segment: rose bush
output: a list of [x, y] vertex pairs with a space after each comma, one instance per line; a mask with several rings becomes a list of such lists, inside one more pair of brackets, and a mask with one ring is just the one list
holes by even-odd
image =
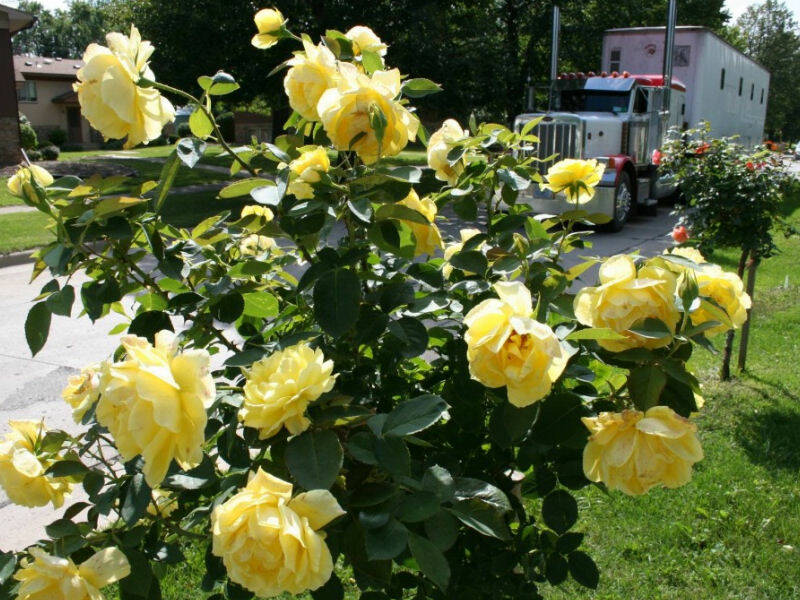
[[[406, 78], [384, 64], [386, 44], [362, 25], [344, 34], [330, 29], [319, 43], [290, 32], [291, 20], [269, 9], [256, 14], [254, 45], [300, 44], [285, 66], [284, 87], [295, 112], [275, 141], [232, 150], [220, 135], [211, 101], [238, 89], [229, 73], [199, 77], [197, 95], [156, 82], [146, 62], [152, 48], [137, 39], [126, 42], [148, 50], [117, 81], [118, 63], [130, 56], [118, 34], [100, 56], [111, 65], [103, 78], [113, 91], [81, 94], [83, 113], [120, 118], [117, 85], [143, 97], [169, 96], [191, 104], [191, 136], [178, 141], [157, 182], [147, 182], [133, 195], [116, 194], [121, 178], [42, 178], [22, 168], [26, 201], [48, 216], [58, 239], [35, 253], [34, 278], [51, 273], [25, 320], [25, 333], [34, 355], [45, 345], [52, 315], [83, 313], [94, 322], [114, 312], [125, 320], [111, 332], [123, 336], [114, 355], [65, 382], [64, 398], [84, 430], [79, 434], [18, 425], [0, 446], [0, 482], [14, 502], [59, 504], [72, 487], [82, 486], [88, 501], [73, 503], [47, 530], [48, 537], [26, 551], [0, 554], [0, 598], [102, 598], [101, 587], [117, 580], [122, 600], [161, 598], [159, 580], [191, 544], [206, 551], [201, 589], [216, 600], [306, 592], [318, 599], [342, 599], [347, 584], [374, 598], [541, 598], [542, 584], [559, 585], [569, 576], [584, 586], [597, 587], [599, 571], [583, 546], [574, 491], [593, 483], [632, 494], [685, 484], [702, 453], [691, 418], [700, 403], [698, 382], [685, 367], [696, 343], [707, 344], [705, 333], [734, 326], [744, 302], [734, 281], [677, 253], [651, 258], [623, 256], [564, 264], [564, 255], [590, 252], [591, 240], [573, 225], [603, 220], [584, 211], [539, 217], [517, 201], [520, 191], [539, 183], [590, 198], [601, 172], [593, 162], [556, 163], [543, 181], [537, 163], [519, 150], [537, 142], [529, 125], [517, 133], [499, 124], [447, 124], [428, 144], [429, 169], [397, 165], [390, 160], [411, 141], [429, 139], [410, 101], [439, 91], [432, 81]], [[162, 215], [177, 171], [195, 166], [210, 139], [224, 146], [238, 177], [218, 193], [241, 204], [188, 227], [171, 226]], [[473, 225], [456, 240], [445, 240], [438, 225], [454, 214]], [[148, 121], [146, 139], [122, 126], [105, 134], [150, 140], [165, 112]], [[586, 287], [580, 279], [601, 261], [599, 286]]]

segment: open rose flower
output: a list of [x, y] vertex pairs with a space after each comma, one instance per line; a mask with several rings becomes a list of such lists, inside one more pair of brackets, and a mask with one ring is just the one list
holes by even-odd
[[288, 166], [291, 172], [291, 179], [288, 186], [287, 191], [298, 199], [310, 199], [314, 197], [314, 189], [310, 184], [320, 182], [321, 174], [330, 171], [330, 160], [324, 147], [316, 146], [304, 150], [297, 159], [290, 162]]
[[412, 189], [406, 197], [396, 204], [412, 209], [423, 216], [429, 223], [425, 223], [404, 219], [403, 222], [410, 227], [416, 241], [415, 256], [425, 254], [432, 255], [443, 246], [441, 234], [435, 222], [437, 211], [436, 204], [429, 198], [420, 199], [416, 192]]
[[303, 40], [304, 51], [295, 53], [295, 56], [287, 62], [291, 66], [284, 79], [284, 89], [289, 101], [290, 106], [305, 119], [312, 121], [319, 121], [320, 117], [317, 111], [317, 105], [324, 92], [336, 86], [339, 79], [339, 75], [336, 58], [330, 50], [322, 44], [314, 45], [308, 40]]
[[359, 25], [351, 28], [345, 33], [345, 37], [352, 42], [353, 52], [356, 56], [360, 55], [366, 51], [372, 52], [384, 57], [387, 50], [387, 45], [368, 27]]
[[578, 204], [583, 204], [591, 200], [595, 194], [595, 188], [600, 181], [606, 166], [594, 159], [587, 160], [573, 159], [565, 159], [556, 163], [548, 169], [545, 182], [540, 183], [540, 188], [549, 190], [555, 193], [564, 193], [569, 201]]
[[427, 158], [428, 166], [434, 170], [436, 179], [447, 182], [453, 186], [466, 166], [466, 159], [462, 156], [456, 163], [451, 165], [447, 157], [454, 144], [466, 137], [466, 133], [454, 119], [447, 119], [438, 130], [431, 135], [429, 141], [427, 149]]
[[99, 376], [101, 365], [98, 364], [83, 368], [79, 374], [70, 376], [67, 385], [62, 392], [62, 398], [70, 405], [73, 410], [72, 416], [75, 423], [80, 423], [87, 411], [95, 404], [99, 397]]

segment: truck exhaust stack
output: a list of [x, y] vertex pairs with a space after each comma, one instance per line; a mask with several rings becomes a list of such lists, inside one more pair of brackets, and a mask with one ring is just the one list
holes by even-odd
[[558, 5], [554, 5], [553, 10], [552, 35], [551, 57], [550, 76], [551, 82], [556, 80], [558, 76], [559, 43], [560, 27], [560, 9]]
[[671, 98], [672, 79], [673, 71], [673, 60], [675, 36], [675, 32], [677, 17], [677, 0], [670, 0], [668, 8], [667, 21], [665, 31], [665, 36], [663, 66], [663, 83], [664, 87], [663, 102], [663, 110], [669, 110]]

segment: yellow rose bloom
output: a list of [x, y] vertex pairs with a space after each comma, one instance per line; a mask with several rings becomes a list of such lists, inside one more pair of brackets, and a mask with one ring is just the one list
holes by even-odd
[[21, 569], [14, 575], [15, 579], [21, 582], [16, 596], [17, 600], [103, 600], [104, 596], [99, 590], [130, 575], [130, 565], [122, 551], [115, 547], [106, 548], [99, 551], [78, 566], [70, 559], [53, 556], [38, 547], [31, 547], [28, 551], [33, 560], [25, 559], [21, 561]]
[[297, 52], [288, 63], [291, 66], [284, 79], [284, 89], [289, 101], [290, 106], [305, 119], [311, 121], [319, 121], [320, 117], [317, 111], [318, 102], [325, 91], [336, 86], [339, 76], [336, 58], [330, 50], [322, 44], [314, 45], [307, 40], [303, 40], [304, 52]]
[[429, 198], [420, 199], [415, 191], [412, 188], [407, 197], [397, 203], [397, 204], [408, 207], [423, 215], [429, 221], [429, 225], [407, 220], [402, 221], [411, 228], [416, 241], [415, 256], [426, 254], [431, 255], [435, 254], [436, 250], [443, 247], [443, 243], [440, 231], [435, 223], [435, 219], [437, 212], [436, 204]]
[[15, 196], [34, 203], [39, 201], [31, 182], [33, 180], [40, 186], [44, 188], [50, 186], [54, 180], [51, 174], [45, 169], [36, 165], [30, 165], [25, 167], [21, 167], [7, 180], [7, 187], [11, 194]]
[[703, 458], [703, 452], [696, 434], [697, 429], [695, 425], [666, 406], [655, 406], [645, 412], [626, 410], [621, 413], [603, 412], [597, 417], [581, 419], [591, 433], [583, 454], [583, 466], [586, 477], [592, 481], [603, 482], [610, 490], [619, 490], [630, 495], [642, 495], [657, 484], [676, 489], [691, 480], [692, 465]]
[[[695, 270], [699, 294], [701, 298], [711, 299], [715, 304], [723, 309], [729, 318], [734, 329], [741, 327], [747, 319], [748, 311], [752, 305], [751, 297], [744, 291], [743, 281], [734, 273], [727, 272], [717, 265], [711, 264], [705, 264]], [[699, 307], [690, 314], [691, 321], [695, 325], [711, 321], [719, 321], [706, 304], [701, 303]], [[704, 335], [715, 335], [729, 330], [728, 324], [722, 323], [706, 330]]]
[[547, 181], [540, 183], [540, 189], [546, 189], [556, 193], [563, 192], [569, 201], [578, 204], [584, 204], [593, 198], [595, 194], [595, 188], [600, 181], [606, 166], [594, 159], [587, 160], [573, 159], [565, 159], [556, 163], [548, 169], [546, 176]]
[[464, 322], [468, 328], [464, 338], [468, 348], [467, 355], [471, 377], [491, 389], [506, 386], [510, 404], [519, 407], [528, 406], [544, 398], [550, 391], [553, 383], [559, 378], [566, 366], [569, 357], [550, 327], [532, 318], [533, 309], [530, 291], [521, 282], [501, 282], [493, 285], [498, 297], [482, 301], [465, 315]]
[[8, 421], [12, 431], [4, 435], [0, 444], [0, 485], [10, 500], [17, 505], [29, 507], [40, 507], [51, 503], [56, 509], [62, 506], [66, 495], [70, 493], [72, 486], [68, 479], [53, 477], [44, 473], [58, 458], [40, 456], [37, 447], [38, 443], [46, 434], [43, 421]]
[[249, 370], [245, 370], [244, 403], [238, 414], [245, 425], [259, 430], [261, 439], [270, 438], [284, 426], [293, 436], [307, 430], [310, 424], [304, 413], [308, 405], [333, 388], [337, 375], [332, 375], [333, 362], [326, 359], [320, 349], [313, 350], [307, 345], [301, 343], [276, 352], [254, 363]]
[[273, 220], [274, 216], [272, 210], [267, 207], [259, 205], [246, 205], [241, 212], [241, 218], [249, 216], [256, 216], [268, 222]]
[[292, 176], [287, 189], [287, 193], [292, 194], [299, 199], [310, 199], [314, 197], [314, 190], [310, 184], [320, 181], [320, 173], [328, 172], [330, 168], [330, 161], [325, 148], [320, 146], [316, 146], [309, 149], [304, 150], [298, 158], [290, 162], [289, 166]]
[[627, 255], [617, 255], [607, 259], [600, 267], [600, 286], [583, 288], [576, 296], [574, 302], [575, 315], [579, 322], [590, 327], [609, 328], [626, 338], [597, 340], [603, 348], [613, 352], [620, 352], [634, 347], [657, 348], [670, 344], [672, 335], [661, 338], [646, 338], [630, 331], [635, 324], [649, 318], [660, 319], [673, 333], [679, 319], [679, 312], [675, 303], [676, 277], [674, 273], [665, 268], [649, 265], [641, 268], [638, 273], [631, 257]]
[[84, 415], [99, 397], [99, 375], [100, 365], [92, 365], [81, 370], [80, 374], [70, 376], [67, 385], [62, 392], [62, 398], [72, 407], [73, 411], [72, 415], [75, 422], [80, 423]]
[[706, 260], [700, 252], [700, 251], [693, 247], [689, 246], [683, 246], [679, 247], [674, 247], [664, 251], [664, 254], [679, 256], [698, 264], [706, 263]]
[[[447, 261], [443, 264], [442, 271], [445, 278], [449, 279], [453, 270], [453, 266], [449, 262], [452, 257], [463, 249], [465, 243], [473, 237], [482, 233], [479, 229], [470, 228], [460, 229], [460, 242], [449, 244], [444, 250], [444, 260]], [[485, 242], [481, 242], [477, 249], [481, 249], [485, 246]], [[464, 275], [471, 275], [472, 273], [464, 270]]]
[[212, 552], [222, 559], [231, 580], [244, 587], [260, 597], [269, 598], [287, 592], [294, 595], [319, 588], [327, 582], [333, 570], [333, 560], [320, 529], [344, 513], [333, 495], [328, 490], [314, 490], [292, 497], [292, 485], [259, 469], [246, 486], [214, 510], [211, 518], [213, 539]]
[[105, 362], [100, 380], [101, 393], [96, 412], [98, 422], [111, 432], [118, 450], [125, 462], [141, 454], [144, 460], [143, 472], [149, 486], [154, 489], [162, 482], [173, 459], [185, 470], [200, 464], [203, 454], [204, 432], [207, 420], [206, 409], [214, 401], [215, 385], [210, 373], [210, 357], [208, 351], [196, 349], [179, 352], [174, 334], [165, 330], [156, 334], [154, 346], [144, 338], [131, 335], [122, 337], [122, 345], [126, 352], [126, 358], [119, 362]]
[[466, 160], [462, 157], [455, 165], [450, 165], [447, 156], [455, 143], [465, 138], [467, 134], [455, 119], [447, 119], [440, 128], [430, 136], [427, 149], [427, 162], [429, 167], [434, 170], [436, 179], [447, 182], [453, 186], [466, 166]]
[[384, 57], [387, 51], [387, 46], [369, 27], [363, 26], [354, 26], [345, 33], [345, 37], [352, 42], [353, 50], [354, 55], [358, 56], [365, 51], [373, 52]]
[[[340, 63], [340, 78], [336, 87], [329, 89], [322, 94], [317, 105], [318, 113], [328, 136], [337, 150], [354, 150], [365, 164], [373, 164], [381, 157], [397, 155], [410, 141], [415, 140], [420, 121], [405, 106], [394, 100], [401, 90], [401, 79], [399, 70], [376, 71], [369, 77], [358, 71], [357, 67], [349, 63]], [[372, 127], [370, 117], [382, 113], [386, 121], [381, 142]]]
[[259, 10], [254, 17], [254, 21], [259, 32], [252, 37], [251, 44], [255, 47], [261, 49], [266, 49], [271, 47], [277, 43], [279, 38], [273, 35], [281, 29], [286, 21], [280, 11], [273, 8]]
[[173, 513], [178, 507], [178, 501], [170, 491], [159, 489], [152, 489], [151, 502], [147, 508], [147, 513], [154, 517], [167, 517]]
[[90, 43], [83, 56], [84, 66], [76, 72], [78, 80], [73, 86], [77, 92], [82, 112], [91, 125], [106, 138], [122, 139], [128, 136], [123, 147], [128, 148], [157, 139], [161, 134], [163, 126], [174, 120], [174, 106], [153, 87], [144, 88], [137, 85], [141, 77], [150, 80], [156, 79], [148, 65], [148, 60], [154, 50], [150, 42], [142, 41], [139, 31], [132, 25], [129, 37], [114, 31], [106, 36], [108, 47]]
[[242, 239], [239, 244], [239, 251], [244, 256], [256, 256], [266, 251], [277, 252], [279, 248], [274, 238], [268, 236], [255, 234], [250, 234]]

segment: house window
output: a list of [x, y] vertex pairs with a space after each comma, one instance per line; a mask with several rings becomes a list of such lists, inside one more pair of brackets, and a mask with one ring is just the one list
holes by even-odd
[[610, 56], [610, 61], [609, 70], [612, 72], [621, 70], [621, 48], [612, 48]]
[[725, 78], [726, 72], [724, 68], [721, 69], [720, 90], [724, 89], [725, 85]]
[[681, 107], [681, 114], [682, 116], [685, 115], [685, 102]]
[[18, 85], [17, 90], [17, 100], [20, 102], [37, 102], [37, 89], [35, 81], [25, 81]]
[[762, 104], [764, 103], [764, 90], [763, 87], [761, 91], [760, 104]]
[[752, 102], [754, 99], [754, 84], [755, 83], [751, 84], [751, 88], [750, 99]]
[[743, 88], [743, 77], [740, 77], [739, 85], [738, 90], [738, 95], [741, 96], [742, 96]]

